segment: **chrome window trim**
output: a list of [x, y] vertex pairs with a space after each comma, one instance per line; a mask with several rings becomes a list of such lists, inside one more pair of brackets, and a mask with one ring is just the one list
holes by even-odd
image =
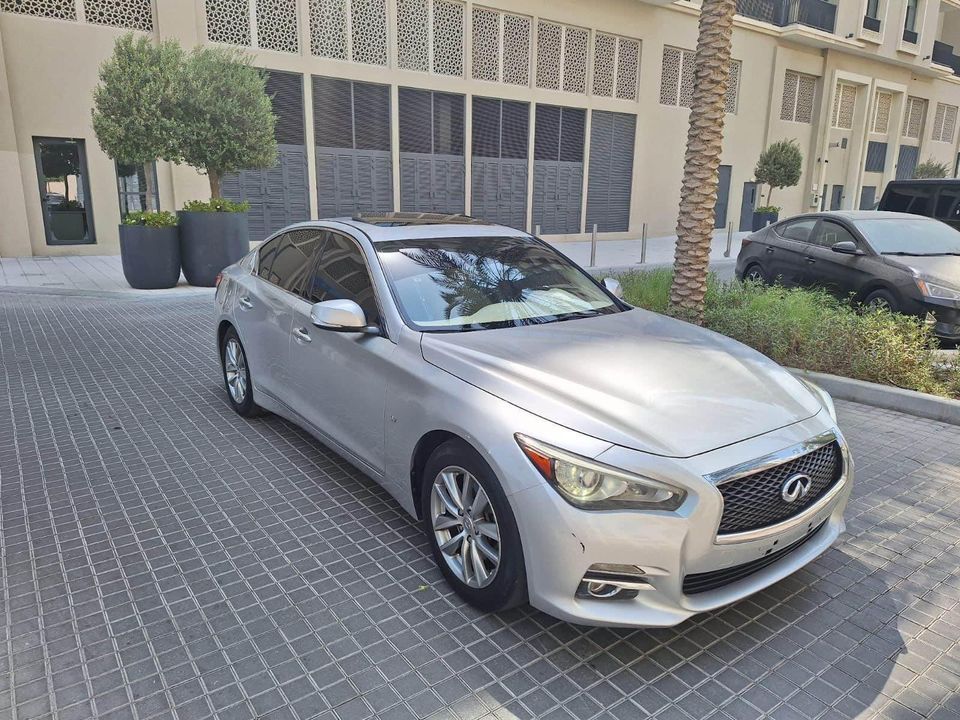
[[[807, 522], [826, 508], [834, 501], [847, 484], [850, 465], [847, 446], [837, 430], [829, 430], [805, 441], [754, 460], [742, 463], [704, 476], [705, 480], [718, 487], [723, 484], [767, 470], [795, 459], [836, 441], [840, 447], [843, 466], [840, 478], [828, 492], [814, 504], [799, 513], [776, 524], [753, 530], [733, 533], [716, 534], [714, 544], [725, 545], [756, 541], [777, 536]], [[721, 497], [721, 518], [723, 506]]]

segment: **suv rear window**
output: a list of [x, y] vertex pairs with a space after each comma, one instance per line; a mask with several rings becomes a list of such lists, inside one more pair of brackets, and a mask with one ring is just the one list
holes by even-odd
[[914, 185], [900, 185], [890, 184], [878, 209], [884, 211], [902, 212], [926, 216], [932, 215], [933, 198], [938, 188], [935, 184]]

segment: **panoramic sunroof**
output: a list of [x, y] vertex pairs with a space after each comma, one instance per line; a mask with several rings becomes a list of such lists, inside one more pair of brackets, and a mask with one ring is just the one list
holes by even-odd
[[485, 225], [489, 223], [481, 219], [462, 214], [422, 213], [406, 212], [390, 212], [375, 214], [357, 214], [353, 216], [353, 220], [382, 227], [397, 227], [417, 225], [431, 225], [444, 224]]

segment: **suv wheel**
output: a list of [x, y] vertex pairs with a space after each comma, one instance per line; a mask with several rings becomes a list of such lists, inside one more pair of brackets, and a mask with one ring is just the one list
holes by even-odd
[[436, 562], [447, 581], [462, 598], [479, 609], [491, 612], [501, 611], [523, 604], [527, 599], [525, 570], [519, 533], [511, 507], [492, 469], [475, 450], [463, 441], [451, 440], [436, 449], [426, 464], [421, 484], [421, 507], [424, 527]]
[[250, 373], [244, 349], [235, 329], [231, 327], [227, 331], [224, 337], [221, 349], [221, 362], [225, 386], [228, 399], [235, 412], [244, 417], [255, 417], [263, 411], [253, 402], [253, 391]]

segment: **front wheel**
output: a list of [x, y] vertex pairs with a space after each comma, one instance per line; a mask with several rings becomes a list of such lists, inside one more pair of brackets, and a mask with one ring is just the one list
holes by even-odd
[[224, 382], [227, 393], [228, 399], [235, 412], [244, 417], [255, 417], [263, 412], [254, 402], [250, 372], [244, 349], [235, 329], [231, 327], [227, 331], [224, 337], [221, 349], [221, 360]]
[[863, 304], [867, 308], [871, 310], [886, 310], [892, 313], [898, 312], [899, 304], [893, 294], [886, 290], [879, 289], [872, 292], [866, 297]]
[[742, 280], [745, 282], [752, 282], [762, 284], [767, 284], [767, 278], [761, 266], [757, 264], [753, 264], [744, 271]]
[[420, 500], [424, 527], [436, 562], [447, 581], [462, 598], [479, 609], [490, 612], [506, 610], [527, 602], [526, 579], [520, 536], [511, 507], [493, 471], [476, 450], [463, 441], [452, 440], [436, 449], [426, 464], [422, 480]]

